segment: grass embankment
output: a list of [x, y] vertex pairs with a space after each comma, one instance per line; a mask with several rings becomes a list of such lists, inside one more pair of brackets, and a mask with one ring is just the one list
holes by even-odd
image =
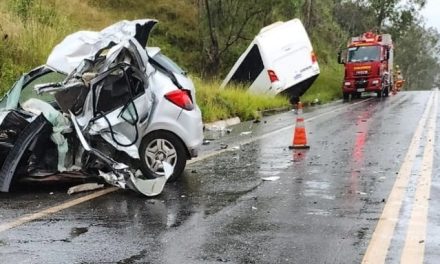
[[[9, 0], [0, 2], [0, 67], [0, 95], [5, 92], [21, 74], [39, 65], [44, 64], [51, 49], [67, 35], [78, 30], [98, 30], [122, 19], [132, 19], [142, 17], [158, 17], [162, 22], [153, 33], [152, 44], [160, 46], [166, 54], [184, 66], [193, 61], [197, 61], [191, 52], [175, 49], [174, 42], [187, 43], [187, 46], [192, 46], [193, 35], [184, 34], [185, 30], [173, 28], [179, 25], [184, 28], [195, 28], [197, 16], [181, 6], [183, 2], [178, 5], [166, 5], [167, 1], [162, 2], [155, 0], [156, 4], [154, 9], [139, 0], [148, 12], [141, 16], [142, 10], [138, 9], [125, 8], [113, 9], [109, 6], [102, 8], [97, 5], [98, 0], [72, 0], [67, 2], [62, 0], [32, 1], [27, 0]], [[246, 93], [242, 87], [234, 87], [224, 90], [219, 89], [220, 81], [205, 81], [194, 77], [197, 90], [197, 101], [203, 113], [203, 118], [205, 122], [239, 116], [243, 121], [258, 117], [258, 111], [288, 106], [288, 100], [283, 97], [270, 97], [262, 95], [254, 95]], [[301, 98], [307, 103], [317, 98], [322, 102], [327, 102], [340, 96], [340, 81], [333, 76], [342, 76], [336, 67], [321, 64], [321, 75], [310, 90]], [[176, 22], [177, 17], [170, 17], [175, 10], [176, 13], [183, 12], [187, 16], [177, 16], [184, 19], [182, 23]], [[120, 2], [113, 0], [112, 5]]]
[[226, 89], [220, 89], [220, 81], [204, 81], [199, 78], [193, 78], [193, 80], [197, 89], [197, 103], [201, 109], [204, 121], [207, 122], [238, 116], [243, 120], [247, 120], [259, 118], [260, 114], [259, 111], [289, 106], [289, 102], [287, 98], [280, 96], [273, 97], [265, 95], [249, 94], [251, 93], [246, 92], [246, 87], [238, 86], [230, 86]]
[[341, 86], [343, 74], [343, 67], [339, 65], [335, 64], [320, 64], [321, 74], [309, 90], [301, 97], [301, 101], [306, 104], [313, 103], [317, 98], [320, 103], [324, 103], [338, 99], [342, 96]]
[[[250, 94], [246, 92], [246, 87], [238, 86], [231, 86], [223, 90], [219, 89], [220, 85], [220, 81], [204, 81], [198, 78], [193, 78], [197, 91], [197, 102], [202, 111], [204, 121], [207, 122], [237, 116], [244, 120], [254, 119], [259, 117], [259, 111], [270, 109], [286, 107], [290, 105], [288, 99], [282, 96], [277, 96], [273, 97], [265, 95]], [[321, 64], [321, 74], [309, 90], [301, 97], [301, 101], [307, 105], [315, 102], [326, 103], [341, 98], [341, 84], [343, 73], [343, 67], [336, 64], [332, 65], [326, 64]]]
[[[223, 90], [219, 89], [221, 81], [205, 81], [198, 78], [193, 78], [197, 91], [197, 102], [202, 111], [204, 121], [208, 122], [237, 116], [244, 120], [259, 118], [260, 111], [270, 109], [286, 107], [290, 106], [289, 101], [286, 97], [280, 96], [273, 97], [266, 95], [259, 95], [246, 92], [246, 87], [240, 86], [231, 86]], [[343, 73], [343, 67], [336, 64], [321, 64], [321, 74], [309, 90], [301, 97], [301, 101], [307, 105], [315, 102], [326, 103], [341, 98], [341, 85]]]

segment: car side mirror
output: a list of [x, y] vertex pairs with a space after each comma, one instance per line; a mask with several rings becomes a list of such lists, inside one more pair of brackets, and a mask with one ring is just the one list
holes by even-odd
[[121, 118], [128, 123], [133, 126], [137, 123], [139, 119], [138, 114], [136, 110], [136, 107], [133, 101], [130, 101], [123, 107], [118, 117]]

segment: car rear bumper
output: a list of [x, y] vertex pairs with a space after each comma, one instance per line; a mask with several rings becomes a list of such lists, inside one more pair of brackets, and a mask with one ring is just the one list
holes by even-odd
[[190, 158], [197, 157], [199, 152], [200, 147], [203, 141], [203, 124], [201, 116], [201, 111], [197, 106], [194, 110], [190, 111], [182, 110], [182, 112], [178, 119], [179, 123], [184, 124], [187, 129], [182, 136], [182, 139], [187, 147], [190, 155], [189, 159]]

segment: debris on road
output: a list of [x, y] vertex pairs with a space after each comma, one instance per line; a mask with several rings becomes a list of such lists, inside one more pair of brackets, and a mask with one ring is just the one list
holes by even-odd
[[241, 132], [240, 135], [241, 136], [249, 135], [252, 134], [252, 131], [244, 131], [246, 132]]
[[241, 122], [240, 118], [236, 117], [228, 119], [216, 121], [211, 123], [205, 123], [204, 125], [204, 129], [207, 131], [216, 131], [218, 132], [225, 131], [228, 133], [232, 132], [231, 131], [228, 127], [239, 124]]
[[260, 178], [264, 181], [276, 181], [280, 179], [280, 177], [278, 176], [272, 176], [268, 177], [266, 177]]
[[221, 149], [227, 149], [228, 147], [228, 145], [223, 143], [221, 143], [220, 146]]
[[67, 193], [70, 195], [77, 193], [91, 191], [99, 189], [104, 188], [104, 184], [92, 183], [85, 183], [87, 184], [83, 184], [71, 187], [68, 189]]

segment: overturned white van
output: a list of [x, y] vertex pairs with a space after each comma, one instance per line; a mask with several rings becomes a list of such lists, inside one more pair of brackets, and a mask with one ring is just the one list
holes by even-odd
[[308, 35], [303, 25], [299, 19], [294, 19], [286, 22], [277, 22], [262, 29], [249, 46], [245, 52], [241, 55], [224, 80], [221, 87], [224, 88], [230, 83], [250, 85], [248, 89], [251, 92], [270, 94], [274, 95], [280, 93], [289, 96], [292, 103], [298, 102], [300, 96], [302, 96], [317, 78], [320, 72], [319, 66]]

